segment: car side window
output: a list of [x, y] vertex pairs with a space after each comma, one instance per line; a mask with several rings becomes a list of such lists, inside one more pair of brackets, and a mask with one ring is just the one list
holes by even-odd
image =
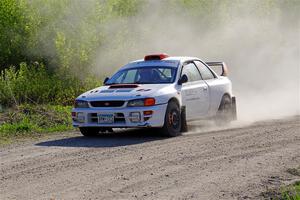
[[182, 73], [180, 74], [184, 75], [185, 74], [188, 78], [188, 82], [199, 81], [197, 80], [202, 80], [201, 76], [197, 68], [194, 63], [190, 62], [192, 63], [189, 63], [183, 66]]
[[211, 71], [206, 67], [208, 66], [205, 66], [202, 62], [198, 61], [194, 61], [198, 68], [203, 79], [206, 80], [210, 79], [214, 79], [215, 77]]

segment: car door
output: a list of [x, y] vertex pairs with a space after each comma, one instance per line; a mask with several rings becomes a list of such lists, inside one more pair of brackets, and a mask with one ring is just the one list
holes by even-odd
[[210, 98], [210, 104], [209, 115], [214, 115], [217, 111], [219, 107], [221, 99], [224, 93], [220, 86], [223, 84], [224, 84], [223, 81], [216, 76], [203, 62], [196, 60], [194, 62], [199, 70], [202, 78], [207, 84], [208, 86]]
[[182, 91], [182, 102], [186, 107], [187, 118], [188, 120], [201, 118], [206, 116], [209, 108], [209, 96], [208, 87], [205, 81], [203, 81], [200, 74], [198, 69], [195, 64], [191, 61], [192, 62], [184, 63], [182, 67], [181, 76], [185, 74], [188, 78], [188, 82], [184, 83], [183, 83], [181, 91]]

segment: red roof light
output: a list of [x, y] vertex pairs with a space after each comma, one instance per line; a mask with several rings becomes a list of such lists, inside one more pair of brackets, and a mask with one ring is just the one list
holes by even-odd
[[158, 54], [146, 55], [144, 58], [145, 61], [152, 60], [161, 60], [165, 58], [169, 57], [169, 55], [162, 53], [164, 54]]

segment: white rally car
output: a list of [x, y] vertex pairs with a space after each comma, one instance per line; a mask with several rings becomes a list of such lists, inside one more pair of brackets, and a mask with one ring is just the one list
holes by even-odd
[[[75, 106], [72, 111], [73, 126], [78, 127], [84, 136], [94, 136], [102, 132], [112, 131], [112, 128], [142, 128], [153, 127], [160, 128], [161, 132], [168, 136], [177, 136], [182, 132], [187, 131], [187, 121], [203, 119], [214, 119], [219, 124], [224, 124], [228, 123], [236, 118], [236, 102], [232, 92], [232, 85], [230, 80], [226, 77], [227, 73], [227, 68], [224, 62], [204, 62], [198, 58], [192, 57], [171, 57], [165, 54], [146, 55], [143, 60], [134, 61], [124, 66], [110, 78], [106, 78], [103, 86], [91, 90], [80, 95], [75, 101]], [[221, 70], [220, 75], [211, 69], [216, 66]]]

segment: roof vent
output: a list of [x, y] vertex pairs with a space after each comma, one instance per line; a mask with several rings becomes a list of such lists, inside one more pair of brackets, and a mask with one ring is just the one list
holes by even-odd
[[164, 53], [162, 54], [158, 54], [146, 55], [144, 58], [145, 61], [152, 60], [161, 60], [170, 56]]

